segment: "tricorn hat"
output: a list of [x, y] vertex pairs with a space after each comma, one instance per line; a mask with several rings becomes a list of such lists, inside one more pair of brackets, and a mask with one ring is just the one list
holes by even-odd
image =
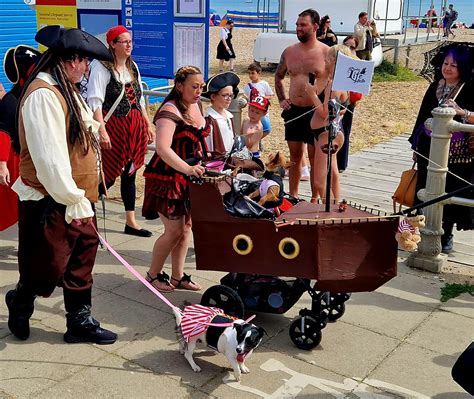
[[96, 59], [104, 61], [113, 61], [112, 56], [106, 46], [98, 39], [92, 35], [80, 29], [72, 28], [62, 28], [58, 25], [51, 25], [41, 29], [36, 33], [35, 40], [49, 49], [60, 54], [76, 54], [93, 59]]
[[40, 58], [42, 54], [38, 50], [32, 47], [24, 45], [18, 45], [18, 46], [8, 49], [3, 60], [3, 66], [6, 76], [11, 83], [16, 84], [21, 78], [26, 79], [28, 74]]
[[240, 79], [236, 73], [232, 72], [223, 72], [215, 75], [208, 79], [204, 90], [202, 94], [203, 97], [210, 98], [211, 94], [215, 94], [223, 88], [228, 86], [232, 86], [233, 90], [234, 98], [236, 98], [239, 92], [238, 85], [240, 83]]

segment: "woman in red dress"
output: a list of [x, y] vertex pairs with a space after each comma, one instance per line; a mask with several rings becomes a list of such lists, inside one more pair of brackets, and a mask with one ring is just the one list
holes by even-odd
[[109, 189], [115, 182], [116, 178], [120, 176], [120, 190], [126, 213], [125, 234], [148, 237], [153, 234], [149, 231], [141, 228], [136, 221], [135, 214], [136, 187], [135, 185], [136, 171], [143, 166], [148, 144], [154, 141], [154, 128], [148, 118], [141, 85], [141, 79], [137, 65], [130, 59], [133, 45], [130, 32], [124, 26], [116, 26], [108, 30], [106, 37], [114, 62], [110, 63], [95, 61], [91, 63], [89, 79], [87, 85], [87, 96], [89, 104], [94, 113], [94, 118], [102, 124], [99, 130], [102, 156], [105, 185]]
[[[147, 219], [161, 218], [165, 229], [163, 234], [156, 240], [153, 250], [152, 262], [146, 279], [162, 292], [170, 292], [177, 288], [196, 291], [202, 288], [191, 280], [191, 276], [184, 273], [184, 264], [191, 234], [191, 223], [189, 193], [189, 176], [200, 177], [206, 169], [197, 162], [185, 162], [185, 160], [198, 159], [202, 156], [202, 150], [207, 151], [204, 141], [210, 130], [204, 119], [199, 101], [204, 85], [203, 75], [197, 67], [187, 66], [179, 69], [176, 74], [173, 88], [154, 117], [156, 128], [156, 152], [146, 167], [144, 175], [146, 180], [143, 214]], [[165, 261], [171, 255], [172, 270], [171, 277], [162, 271]]]
[[20, 45], [14, 48], [10, 48], [5, 54], [4, 65], [5, 74], [12, 84], [14, 85], [11, 90], [3, 95], [0, 100], [0, 210], [0, 232], [15, 224], [18, 219], [18, 196], [10, 187], [18, 177], [19, 173], [19, 144], [16, 129], [16, 110], [20, 93], [26, 79], [33, 69], [41, 54], [38, 50], [28, 46]]

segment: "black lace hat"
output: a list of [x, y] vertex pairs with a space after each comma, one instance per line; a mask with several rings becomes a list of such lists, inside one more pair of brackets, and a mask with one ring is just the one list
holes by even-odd
[[3, 66], [6, 76], [11, 83], [14, 84], [18, 83], [20, 79], [26, 79], [30, 72], [41, 56], [41, 52], [34, 48], [26, 45], [18, 45], [18, 46], [8, 49], [3, 60]]
[[204, 90], [202, 94], [203, 97], [210, 98], [211, 94], [215, 94], [223, 88], [228, 86], [232, 86], [233, 90], [234, 98], [236, 98], [239, 92], [238, 85], [240, 83], [240, 79], [236, 73], [228, 71], [230, 72], [222, 72], [215, 75], [208, 79]]
[[104, 61], [113, 61], [112, 56], [106, 46], [98, 39], [92, 35], [80, 29], [72, 28], [62, 28], [58, 25], [51, 25], [43, 28], [36, 33], [35, 40], [39, 43], [45, 46], [50, 50], [62, 54], [75, 54], [92, 59], [96, 59]]

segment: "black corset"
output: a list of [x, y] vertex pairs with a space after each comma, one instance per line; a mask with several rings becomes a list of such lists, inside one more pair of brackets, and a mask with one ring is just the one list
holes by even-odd
[[[130, 111], [133, 105], [134, 106], [139, 109], [140, 108], [141, 90], [138, 79], [138, 71], [134, 63], [132, 63], [132, 70], [133, 82], [125, 84], [125, 92], [120, 102], [112, 114], [115, 116], [126, 116]], [[122, 83], [116, 79], [115, 74], [112, 69], [108, 64], [103, 63], [110, 73], [111, 78], [106, 88], [105, 98], [103, 104], [102, 109], [107, 113], [113, 105], [122, 91]], [[136, 101], [130, 101], [130, 91], [134, 96]], [[127, 90], [131, 86], [133, 90]]]

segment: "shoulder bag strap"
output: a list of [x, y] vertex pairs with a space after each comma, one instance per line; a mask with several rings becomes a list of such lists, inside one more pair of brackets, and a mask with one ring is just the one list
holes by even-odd
[[103, 119], [104, 120], [104, 124], [107, 123], [107, 122], [114, 112], [121, 101], [125, 92], [125, 84], [122, 84], [122, 90], [121, 92], [106, 115]]

